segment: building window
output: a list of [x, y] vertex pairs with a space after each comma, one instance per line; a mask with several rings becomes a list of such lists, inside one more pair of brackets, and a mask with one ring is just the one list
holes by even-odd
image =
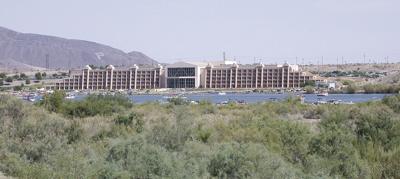
[[182, 77], [195, 76], [195, 68], [168, 68], [168, 77]]
[[174, 79], [167, 79], [167, 87], [170, 88], [195, 88], [195, 79], [193, 78], [176, 78]]

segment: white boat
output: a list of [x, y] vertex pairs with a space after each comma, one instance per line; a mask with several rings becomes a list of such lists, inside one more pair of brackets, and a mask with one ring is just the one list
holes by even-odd
[[329, 95], [328, 92], [321, 92], [316, 95], [318, 96], [328, 96]]
[[66, 99], [74, 99], [75, 97], [76, 96], [72, 94], [68, 94], [65, 98]]
[[218, 95], [226, 95], [226, 93], [224, 92], [219, 92]]
[[163, 98], [168, 99], [179, 98], [184, 99], [188, 98], [186, 96], [178, 95], [170, 95], [168, 96], [163, 96]]
[[328, 102], [326, 101], [318, 101], [314, 103], [318, 105], [319, 104], [328, 104]]

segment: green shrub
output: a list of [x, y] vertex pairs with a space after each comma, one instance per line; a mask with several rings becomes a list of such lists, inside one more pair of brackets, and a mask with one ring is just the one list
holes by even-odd
[[199, 125], [197, 133], [198, 133], [197, 136], [197, 137], [201, 142], [206, 143], [207, 143], [209, 139], [212, 134], [212, 130], [210, 129], [203, 129], [202, 125]]
[[313, 80], [307, 80], [305, 83], [301, 84], [301, 87], [307, 87], [305, 86], [315, 87], [316, 85], [315, 81]]
[[385, 96], [382, 100], [382, 102], [394, 110], [394, 111], [399, 112], [400, 112], [400, 95], [396, 95], [394, 96]]
[[84, 133], [82, 128], [78, 122], [77, 121], [73, 121], [71, 125], [67, 128], [66, 127], [65, 133], [67, 134], [67, 138], [68, 142], [66, 143], [70, 144], [75, 142], [81, 139]]
[[104, 172], [108, 175], [102, 177], [109, 177], [113, 178], [118, 177], [139, 178], [172, 177], [175, 175], [177, 169], [173, 166], [175, 161], [166, 151], [159, 147], [147, 144], [144, 139], [139, 137], [135, 137], [128, 141], [119, 143], [112, 147], [108, 155], [106, 160], [118, 168], [106, 168], [107, 172]]
[[21, 91], [23, 88], [23, 84], [19, 85], [21, 86], [14, 86], [13, 89], [15, 91]]
[[64, 106], [63, 106], [65, 102], [64, 99], [66, 95], [65, 92], [61, 91], [55, 91], [54, 93], [50, 94], [46, 94], [43, 98], [43, 100], [38, 103], [38, 105], [43, 106], [48, 110], [52, 112], [59, 112], [63, 111]]
[[144, 115], [133, 112], [126, 116], [122, 115], [118, 115], [116, 119], [114, 120], [115, 122], [115, 124], [129, 126], [133, 126], [133, 124], [136, 131], [136, 132], [141, 133], [144, 129], [144, 123], [143, 116]]
[[169, 98], [168, 101], [170, 104], [177, 105], [186, 105], [190, 103], [186, 100], [180, 97], [172, 97], [174, 98]]
[[248, 144], [228, 143], [219, 145], [215, 154], [211, 158], [208, 167], [208, 171], [211, 176], [221, 178], [261, 178], [267, 176], [274, 178], [301, 178], [305, 175], [301, 172], [292, 168], [280, 158], [270, 154], [270, 153], [264, 146], [257, 144]]
[[9, 83], [13, 82], [13, 78], [11, 77], [7, 77], [6, 76], [5, 81]]
[[[399, 178], [400, 114], [397, 110], [399, 96], [386, 97], [382, 102], [371, 102], [352, 105], [339, 105], [317, 106], [300, 104], [294, 97], [281, 102], [272, 102], [261, 104], [215, 106], [211, 104], [202, 102], [198, 105], [166, 105], [154, 103], [142, 104], [132, 104], [129, 99], [124, 98], [103, 96], [92, 96], [78, 101], [64, 100], [61, 92], [46, 96], [36, 107], [13, 97], [0, 95], [0, 170], [4, 175], [17, 178], [266, 178]], [[205, 114], [203, 110], [210, 106], [215, 107], [215, 111]], [[304, 120], [307, 116], [312, 119], [317, 118], [322, 119], [317, 123]], [[70, 111], [74, 111], [73, 115], [68, 115]]]
[[357, 90], [357, 86], [353, 85], [349, 85], [345, 88], [345, 92], [349, 94], [354, 94]]
[[42, 74], [40, 72], [36, 72], [38, 73], [35, 73], [35, 79], [38, 80], [42, 80], [43, 78]]
[[314, 87], [310, 86], [305, 86], [305, 88], [304, 88], [307, 94], [313, 94], [314, 92]]
[[83, 117], [99, 115], [108, 116], [112, 115], [114, 113], [119, 113], [123, 111], [128, 108], [132, 107], [132, 102], [127, 98], [123, 96], [98, 95], [90, 95], [84, 99], [80, 101], [72, 101], [64, 102], [62, 112], [66, 115], [72, 117], [78, 117], [82, 118]]
[[5, 78], [7, 77], [6, 73], [0, 73], [0, 78], [4, 79]]

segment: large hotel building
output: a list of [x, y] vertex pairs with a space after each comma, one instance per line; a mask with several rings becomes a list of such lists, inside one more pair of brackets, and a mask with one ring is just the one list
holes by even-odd
[[93, 69], [87, 65], [84, 69], [78, 70], [70, 71], [70, 78], [64, 79], [62, 81], [55, 84], [55, 89], [66, 90], [114, 90], [145, 89], [150, 89], [161, 88], [162, 66], [152, 67], [148, 67], [140, 68], [136, 65], [130, 68], [126, 69], [115, 69], [115, 67], [111, 65], [107, 66], [106, 69]]
[[321, 81], [320, 78], [307, 72], [303, 71], [296, 65], [282, 64], [284, 65], [265, 65], [261, 64], [247, 65], [240, 65], [233, 61], [221, 61], [223, 62], [202, 63], [184, 62], [180, 62], [163, 66], [159, 65], [155, 66], [140, 67], [135, 65], [130, 68], [116, 68], [110, 65], [103, 69], [93, 69], [88, 66], [81, 70], [70, 71], [70, 78], [64, 79], [54, 85], [54, 89], [67, 90], [135, 90], [165, 88], [195, 88], [218, 89], [224, 89], [246, 88], [250, 89], [263, 88], [299, 88], [307, 81]]

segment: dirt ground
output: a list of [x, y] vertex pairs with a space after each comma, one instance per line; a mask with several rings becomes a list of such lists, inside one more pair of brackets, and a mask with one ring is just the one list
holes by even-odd
[[352, 64], [341, 64], [337, 65], [333, 64], [321, 65], [306, 65], [301, 67], [307, 71], [322, 72], [337, 71], [335, 70], [342, 71], [353, 71], [374, 72], [387, 72], [389, 73], [395, 71], [399, 71], [400, 69], [400, 63], [390, 63], [370, 64], [365, 64], [356, 63]]

